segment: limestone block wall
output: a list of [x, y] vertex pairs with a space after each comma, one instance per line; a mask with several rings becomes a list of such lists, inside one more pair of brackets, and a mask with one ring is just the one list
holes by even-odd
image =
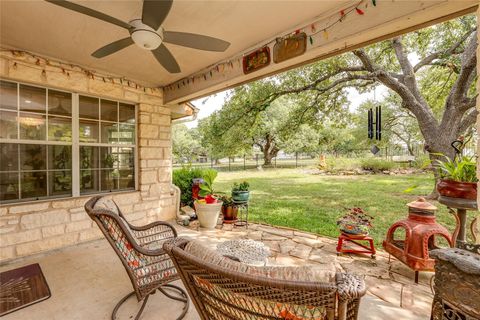
[[[171, 189], [171, 122], [170, 109], [163, 106], [162, 90], [139, 87], [127, 80], [117, 81], [97, 76], [93, 76], [81, 68], [64, 64], [54, 63], [30, 54], [2, 50], [0, 54], [0, 77], [7, 79], [80, 93], [135, 103], [138, 110], [137, 123], [138, 191], [109, 194], [118, 204], [132, 224], [138, 225], [157, 220], [169, 220], [175, 217], [175, 201]], [[82, 207], [89, 197], [83, 197], [13, 204], [0, 206], [0, 263], [16, 258], [96, 239], [102, 236], [95, 223], [90, 219]]]

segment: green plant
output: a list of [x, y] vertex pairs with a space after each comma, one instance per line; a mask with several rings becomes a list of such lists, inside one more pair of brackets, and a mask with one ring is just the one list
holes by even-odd
[[213, 195], [214, 194], [213, 185], [214, 181], [216, 178], [218, 173], [216, 170], [208, 169], [209, 170], [205, 170], [203, 175], [204, 183], [201, 184], [199, 194], [201, 197], [205, 197], [209, 195]]
[[341, 230], [351, 233], [368, 233], [368, 232], [372, 226], [372, 221], [374, 218], [366, 213], [364, 210], [358, 207], [356, 207], [349, 209], [349, 213], [348, 213], [337, 220], [337, 224]]
[[199, 168], [193, 168], [190, 164], [179, 169], [173, 171], [172, 181], [181, 191], [181, 203], [184, 205], [193, 206], [192, 192], [193, 178], [204, 178], [204, 172], [206, 171]]
[[250, 186], [248, 182], [246, 181], [244, 181], [239, 184], [236, 182], [234, 183], [232, 188], [232, 192], [241, 191], [249, 191], [249, 186]]
[[454, 160], [453, 160], [445, 156], [444, 155], [445, 161], [437, 160], [437, 163], [440, 169], [440, 175], [442, 179], [446, 179], [455, 181], [460, 182], [477, 182], [478, 180], [476, 174], [476, 162], [474, 157], [460, 157]]
[[227, 195], [224, 195], [220, 197], [220, 199], [223, 203], [223, 206], [226, 207], [231, 206], [233, 204], [233, 200], [232, 197]]
[[393, 169], [395, 165], [393, 162], [381, 159], [375, 158], [366, 158], [361, 160], [361, 165], [362, 169], [377, 172], [379, 172]]

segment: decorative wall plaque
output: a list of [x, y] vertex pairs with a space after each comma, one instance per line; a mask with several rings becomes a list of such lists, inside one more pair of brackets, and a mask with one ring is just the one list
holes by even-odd
[[302, 55], [306, 50], [306, 34], [303, 32], [281, 40], [277, 42], [274, 46], [273, 51], [273, 59], [275, 63], [279, 63], [286, 60]]
[[244, 74], [247, 74], [256, 71], [269, 65], [271, 60], [270, 55], [270, 47], [266, 46], [253, 52], [243, 57], [243, 70]]

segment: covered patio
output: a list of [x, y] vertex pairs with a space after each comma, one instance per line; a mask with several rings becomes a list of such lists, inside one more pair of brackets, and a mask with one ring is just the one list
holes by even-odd
[[[397, 261], [388, 262], [388, 255], [382, 251], [374, 261], [368, 256], [347, 255], [336, 257], [336, 240], [294, 230], [263, 225], [251, 224], [248, 229], [226, 225], [222, 228], [211, 231], [205, 231], [199, 228], [188, 228], [176, 226], [180, 236], [196, 239], [215, 250], [218, 243], [233, 239], [250, 239], [260, 241], [270, 247], [271, 255], [268, 259], [267, 265], [290, 266], [334, 264], [337, 269], [366, 275], [367, 295], [361, 300], [359, 320], [408, 319], [414, 320], [429, 319], [433, 294], [430, 289], [430, 279], [434, 273], [421, 273], [419, 285], [414, 284], [413, 272]], [[130, 290], [129, 278], [105, 239], [102, 239], [83, 244], [21, 259], [1, 267], [0, 271], [34, 263], [40, 264], [49, 283], [52, 295], [48, 300], [10, 314], [3, 318], [7, 320], [28, 319], [36, 317], [43, 319], [63, 319], [66, 315], [70, 319], [106, 319], [110, 317], [112, 306]], [[182, 306], [179, 302], [171, 302], [160, 294], [156, 294], [151, 298], [141, 318], [172, 319], [172, 314], [177, 314]], [[136, 312], [139, 306], [133, 298], [123, 307], [118, 315], [119, 319], [125, 319]], [[194, 320], [200, 319], [192, 305], [185, 319]]]
[[[196, 111], [189, 101], [300, 66], [461, 16], [476, 12], [478, 25], [480, 11], [476, 0], [448, 1], [439, 0], [421, 1], [232, 1], [175, 1], [160, 30], [170, 53], [178, 65], [168, 62], [133, 44], [128, 25], [142, 16], [142, 0], [117, 2], [105, 1], [86, 1], [74, 3], [118, 19], [114, 23], [76, 12], [47, 1], [1, 1], [0, 6], [0, 142], [2, 147], [0, 175], [0, 272], [39, 262], [50, 287], [52, 298], [7, 315], [3, 319], [107, 319], [117, 301], [130, 290], [126, 273], [96, 225], [85, 213], [84, 205], [93, 195], [108, 194], [121, 208], [129, 222], [137, 226], [161, 220], [173, 222], [180, 235], [198, 239], [213, 248], [220, 242], [234, 237], [261, 241], [271, 248], [270, 265], [300, 266], [330, 263], [338, 270], [366, 275], [367, 293], [360, 306], [359, 319], [429, 319], [431, 308], [430, 274], [422, 273], [419, 285], [414, 285], [410, 271], [398, 262], [387, 263], [388, 256], [380, 251], [376, 261], [361, 257], [335, 256], [335, 239], [270, 226], [252, 225], [247, 229], [241, 228], [204, 231], [178, 226], [175, 221], [179, 205], [176, 190], [172, 185], [171, 127], [174, 120], [193, 116]], [[230, 44], [212, 52], [201, 50], [202, 43], [183, 47], [181, 40], [167, 42], [169, 31], [196, 33], [225, 40]], [[299, 34], [305, 34], [305, 51], [283, 60], [270, 61], [275, 46]], [[142, 319], [171, 319], [177, 305], [156, 294], [148, 304]], [[99, 59], [98, 49], [122, 38], [131, 46]], [[249, 70], [244, 57], [268, 52], [268, 62]], [[186, 319], [199, 319], [195, 309], [191, 304]], [[137, 308], [133, 298], [124, 312]]]

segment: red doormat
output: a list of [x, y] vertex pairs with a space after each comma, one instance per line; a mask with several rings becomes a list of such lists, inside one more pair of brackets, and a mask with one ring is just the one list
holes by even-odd
[[17, 310], [47, 299], [51, 296], [50, 290], [40, 267], [39, 264], [32, 264], [30, 265], [0, 273], [0, 317]]

